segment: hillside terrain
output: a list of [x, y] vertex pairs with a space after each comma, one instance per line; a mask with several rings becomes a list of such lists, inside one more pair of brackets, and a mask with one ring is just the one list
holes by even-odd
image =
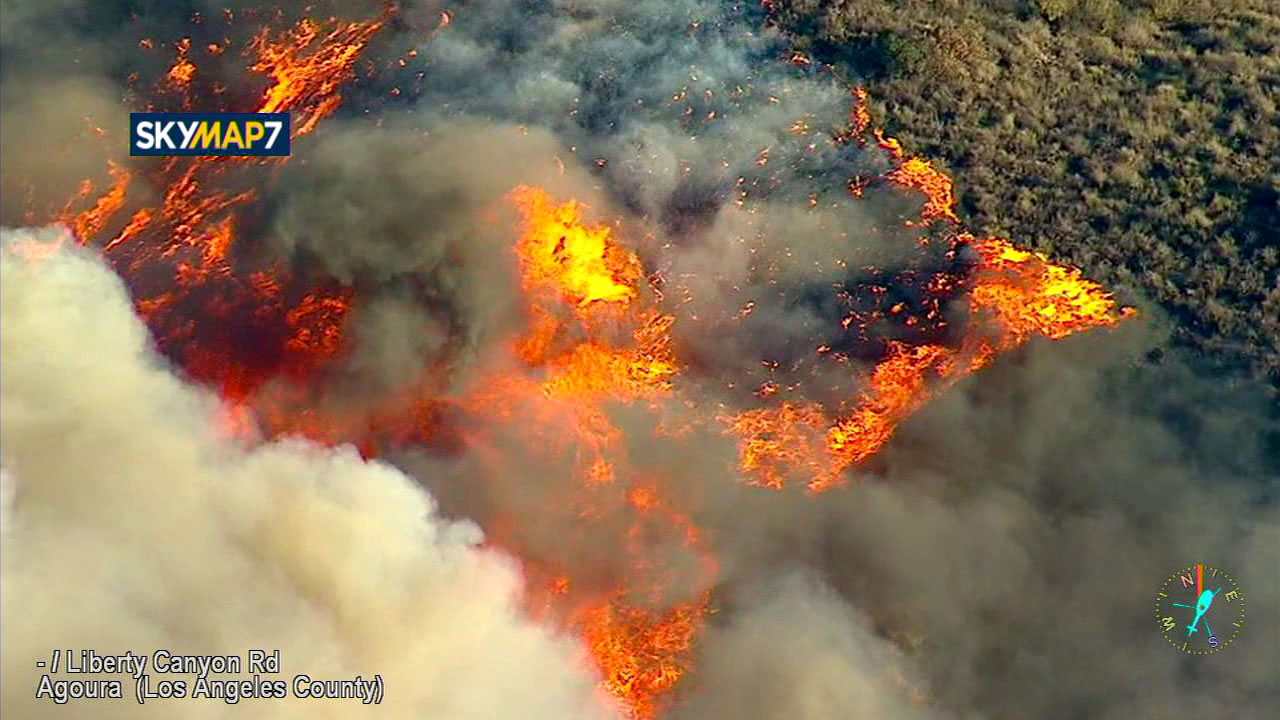
[[961, 215], [976, 233], [1008, 236], [1076, 266], [1115, 289], [1123, 300], [1137, 295], [1158, 302], [1174, 321], [1173, 339], [1214, 367], [1265, 378], [1280, 388], [1280, 20], [1277, 0], [778, 0], [772, 16], [802, 50], [870, 89], [874, 114], [910, 150], [935, 160], [956, 179]]

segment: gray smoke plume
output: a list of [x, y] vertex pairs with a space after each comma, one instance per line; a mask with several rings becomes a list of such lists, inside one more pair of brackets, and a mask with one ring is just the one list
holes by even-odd
[[[705, 530], [720, 572], [708, 581], [673, 526], [645, 527], [644, 551], [671, 574], [658, 608], [712, 591], [713, 614], [670, 716], [685, 719], [969, 718], [1272, 717], [1280, 703], [1280, 515], [1280, 421], [1254, 390], [1202, 375], [1180, 354], [1149, 362], [1159, 317], [1149, 310], [1120, 327], [1058, 342], [1036, 341], [948, 391], [903, 425], [880, 457], [849, 475], [850, 487], [813, 497], [744, 485], [731, 439], [705, 426], [675, 435], [654, 430], [685, 405], [604, 407], [622, 433], [620, 454]], [[466, 390], [491, 367], [512, 367], [508, 341], [523, 325], [511, 246], [517, 230], [505, 194], [523, 182], [587, 203], [591, 220], [611, 221], [659, 284], [688, 373], [677, 381], [681, 400], [733, 409], [768, 376], [761, 361], [797, 366], [804, 396], [835, 405], [857, 391], [856, 373], [811, 358], [824, 342], [873, 360], [878, 341], [907, 334], [894, 324], [842, 335], [843, 293], [881, 282], [907, 304], [920, 300], [906, 277], [964, 266], [901, 221], [918, 213], [920, 197], [874, 187], [858, 202], [846, 191], [849, 177], [885, 170], [884, 154], [832, 141], [851, 107], [849, 90], [818, 69], [786, 62], [787, 40], [768, 28], [757, 4], [701, 0], [496, 0], [461, 4], [412, 3], [368, 53], [376, 69], [415, 49], [407, 70], [360, 79], [347, 95], [347, 112], [298, 143], [296, 159], [267, 187], [247, 242], [266, 257], [358, 288], [346, 334], [356, 343], [324, 391], [346, 403], [377, 402], [430, 368], [438, 393]], [[324, 667], [355, 669], [345, 652], [439, 683], [408, 697], [450, 717], [584, 717], [584, 678], [569, 650], [514, 615], [512, 568], [466, 541], [434, 535], [452, 527], [393, 470], [289, 443], [239, 455], [205, 437], [212, 429], [191, 419], [195, 442], [160, 421], [161, 440], [226, 453], [227, 472], [156, 476], [128, 430], [180, 401], [188, 418], [202, 417], [193, 392], [151, 368], [148, 384], [90, 403], [109, 382], [82, 361], [113, 347], [87, 318], [113, 318], [136, 370], [142, 339], [100, 270], [69, 258], [47, 261], [51, 275], [7, 259], [4, 359], [57, 337], [47, 382], [5, 368], [5, 459], [11, 499], [5, 525], [5, 711], [24, 712], [36, 634], [11, 644], [11, 608], [34, 608], [49, 592], [33, 574], [11, 582], [8, 556], [95, 546], [106, 568], [129, 567], [150, 606], [180, 614], [183, 622], [118, 624], [120, 604], [90, 613], [70, 595], [84, 582], [111, 599], [105, 574], [59, 576], [43, 617], [81, 622], [77, 641], [156, 645], [184, 627], [195, 642], [261, 643], [296, 606], [289, 582], [352, 615], [368, 608], [424, 631], [406, 634], [373, 621], [328, 628]], [[512, 534], [524, 560], [577, 567], [590, 590], [612, 587], [625, 571], [628, 477], [592, 498], [615, 514], [596, 521], [577, 512], [572, 407], [545, 418], [519, 407], [456, 454], [405, 446], [388, 457], [439, 500], [441, 514]], [[103, 156], [42, 154], [41, 124], [74, 144], [82, 108], [123, 128], [122, 77], [137, 44], [123, 5], [6, 3], [3, 141], [4, 221], [21, 222], [27, 185], [45, 205], [68, 196]], [[1201, 561], [1235, 573], [1249, 599], [1250, 626], [1235, 644], [1210, 658], [1185, 657], [1159, 637], [1150, 606], [1159, 582], [1174, 570]], [[137, 487], [104, 482], [118, 474], [217, 498], [212, 506], [179, 503], [176, 524], [196, 532], [222, 587], [265, 588], [230, 610], [199, 595], [206, 578], [127, 543], [66, 544], [56, 534], [90, 517], [137, 543], [164, 488], [136, 504]], [[319, 568], [319, 551], [291, 538], [249, 533], [278, 515], [317, 549], [359, 540], [366, 563]], [[13, 299], [48, 283], [50, 323], [9, 321]], [[13, 392], [32, 406], [73, 409], [28, 433], [10, 416]], [[191, 5], [142, 12], [152, 34], [182, 34]], [[449, 579], [493, 566], [464, 604], [436, 604]], [[282, 643], [305, 639], [318, 611], [306, 605]], [[373, 3], [328, 3], [343, 16], [369, 16]], [[76, 63], [47, 46], [83, 38]], [[40, 475], [41, 463], [66, 463], [82, 472]], [[456, 670], [491, 660], [502, 677]], [[291, 578], [294, 551], [304, 554], [305, 578]], [[279, 486], [274, 504], [244, 504]], [[442, 31], [426, 30], [447, 9], [452, 21]], [[394, 559], [378, 554], [385, 524]], [[416, 642], [381, 650], [392, 633]], [[432, 705], [436, 686], [457, 705]], [[398, 574], [370, 570], [399, 558]], [[87, 477], [88, 496], [64, 484]], [[26, 497], [45, 487], [48, 508]], [[106, 305], [70, 299], [93, 291]], [[54, 308], [86, 324], [65, 326]], [[754, 303], [749, 323], [731, 320]]]
[[[33, 256], [31, 248], [49, 248], [47, 233], [5, 230], [0, 250], [3, 327], [0, 452], [3, 459], [3, 713], [5, 717], [299, 717], [508, 718], [608, 717], [579, 648], [522, 617], [519, 572], [509, 557], [479, 547], [481, 532], [473, 523], [441, 520], [431, 496], [391, 466], [361, 461], [350, 449], [326, 450], [292, 440], [245, 449], [226, 435], [215, 398], [184, 384], [159, 360], [118, 279], [94, 257], [67, 249]], [[179, 654], [220, 653], [239, 655], [264, 646], [281, 652], [281, 680], [302, 672], [318, 679], [385, 678], [384, 703], [365, 707], [355, 700], [245, 700], [243, 706], [199, 698], [137, 706], [129, 683], [123, 700], [80, 700], [54, 710], [51, 698], [36, 698], [41, 673], [34, 661], [47, 660], [54, 649], [146, 654], [163, 647]], [[53, 241], [71, 245], [71, 238], [55, 231]]]
[[[767, 501], [727, 502], [713, 527], [762, 528], [737, 533], [738, 559], [725, 583], [757, 584], [761, 567], [811, 566], [849, 604], [868, 614], [878, 631], [905, 649], [932, 705], [961, 717], [1164, 717], [1189, 708], [1233, 718], [1269, 718], [1277, 707], [1280, 526], [1274, 502], [1277, 474], [1275, 419], [1250, 388], [1223, 388], [1191, 374], [1179, 361], [1158, 368], [1137, 363], [1147, 330], [1134, 328], [1032, 346], [947, 393], [905, 424], [881, 458], [879, 472], [845, 491], [769, 506]], [[1174, 571], [1197, 562], [1223, 567], [1247, 585], [1249, 628], [1221, 656], [1188, 658], [1159, 637], [1151, 605], [1160, 582]], [[740, 650], [734, 655], [747, 665], [773, 656], [788, 636], [782, 631], [759, 644], [760, 660]], [[724, 685], [704, 692], [730, 692]]]

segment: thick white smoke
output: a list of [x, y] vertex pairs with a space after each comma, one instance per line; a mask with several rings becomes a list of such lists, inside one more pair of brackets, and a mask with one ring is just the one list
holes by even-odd
[[[3, 714], [5, 718], [68, 717], [354, 717], [359, 716], [491, 720], [502, 718], [602, 718], [610, 716], [575, 642], [526, 620], [519, 609], [520, 577], [510, 558], [478, 546], [481, 531], [471, 523], [443, 521], [421, 487], [390, 466], [362, 461], [352, 450], [324, 450], [296, 440], [247, 449], [226, 435], [213, 397], [188, 386], [161, 364], [119, 281], [99, 260], [75, 249], [50, 252], [48, 241], [71, 243], [62, 231], [22, 231], [3, 235], [0, 444], [3, 460]], [[364, 706], [353, 700], [246, 701], [239, 705], [191, 699], [140, 707], [132, 700], [74, 702], [58, 709], [35, 694], [42, 671], [35, 666], [56, 648], [121, 652], [243, 653], [252, 648], [281, 649], [281, 679], [301, 673], [328, 680], [382, 674], [386, 684], [382, 706]]]

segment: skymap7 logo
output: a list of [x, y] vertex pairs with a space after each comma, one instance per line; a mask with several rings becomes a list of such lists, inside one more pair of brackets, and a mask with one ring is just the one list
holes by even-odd
[[290, 116], [289, 112], [271, 113], [169, 113], [148, 112], [130, 114], [130, 156], [286, 156], [290, 154]]

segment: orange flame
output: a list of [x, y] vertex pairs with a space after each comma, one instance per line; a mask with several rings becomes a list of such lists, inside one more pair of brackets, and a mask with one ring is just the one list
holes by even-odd
[[187, 57], [191, 44], [190, 38], [184, 38], [176, 44], [177, 56], [175, 62], [166, 75], [166, 80], [175, 88], [183, 92], [188, 90], [196, 72], [196, 65]]
[[[581, 454], [575, 472], [585, 519], [626, 512], [634, 518], [627, 542], [626, 573], [620, 584], [604, 592], [569, 599], [569, 590], [580, 584], [572, 567], [545, 573], [547, 580], [530, 588], [530, 606], [572, 604], [562, 616], [567, 626], [581, 633], [603, 677], [604, 688], [625, 703], [632, 718], [655, 718], [669, 704], [671, 692], [690, 667], [692, 646], [708, 614], [709, 590], [672, 602], [653, 602], [644, 598], [670, 583], [643, 543], [644, 529], [655, 526], [682, 537], [685, 551], [699, 559], [703, 575], [699, 587], [711, 587], [716, 565], [697, 527], [663, 497], [660, 485], [636, 476], [617, 450], [623, 432], [594, 404], [606, 400], [629, 402], [666, 396], [679, 369], [671, 345], [672, 317], [637, 305], [644, 294], [642, 266], [636, 256], [616, 241], [609, 226], [585, 224], [577, 202], [556, 203], [542, 189], [519, 187], [511, 195], [524, 220], [523, 233], [516, 246], [529, 299], [530, 331], [516, 343], [519, 358], [546, 373], [541, 384], [528, 385], [507, 377], [500, 384], [510, 407], [513, 391], [526, 393], [519, 403], [543, 409], [539, 396], [569, 416]], [[610, 506], [609, 495], [597, 494], [626, 482], [626, 507]]]
[[[998, 353], [1014, 349], [1036, 335], [1059, 339], [1094, 328], [1111, 326], [1134, 312], [1131, 308], [1118, 308], [1110, 293], [1074, 269], [1055, 265], [1042, 255], [1017, 249], [1009, 240], [977, 237], [958, 231], [952, 180], [923, 158], [906, 157], [899, 142], [876, 128], [873, 133], [894, 164], [882, 179], [902, 189], [923, 193], [925, 202], [918, 225], [937, 219], [953, 226], [954, 246], [969, 245], [982, 259], [974, 274], [968, 300], [972, 316], [995, 327], [994, 339], [974, 329], [955, 347], [890, 343], [886, 355], [873, 370], [850, 415], [830, 421], [818, 405], [797, 406], [785, 402], [776, 407], [752, 410], [725, 419], [728, 431], [739, 437], [739, 465], [752, 483], [775, 489], [785, 486], [788, 475], [808, 474], [807, 488], [817, 493], [843, 484], [843, 471], [873, 456], [889, 441], [898, 424], [940, 391], [991, 362]], [[856, 87], [851, 132], [862, 145], [871, 122], [865, 89]], [[817, 450], [816, 434], [826, 426], [824, 451]], [[856, 180], [849, 185], [860, 190], [864, 182]]]
[[[165, 189], [155, 206], [141, 206], [131, 196], [141, 173], [113, 163], [108, 168], [112, 183], [87, 209], [76, 211], [72, 203], [59, 215], [82, 244], [98, 244], [131, 284], [138, 310], [158, 332], [160, 345], [173, 349], [189, 373], [238, 397], [267, 379], [273, 371], [247, 367], [220, 340], [201, 344], [188, 314], [204, 315], [215, 324], [242, 315], [284, 337], [280, 347], [266, 350], [276, 359], [261, 359], [269, 365], [294, 364], [295, 373], [326, 361], [338, 352], [341, 322], [349, 305], [348, 292], [314, 290], [302, 293], [284, 289], [290, 282], [282, 268], [270, 271], [276, 276], [269, 286], [256, 282], [235, 270], [236, 212], [254, 199], [253, 180], [238, 180], [232, 170], [265, 165], [260, 158], [167, 158], [153, 171], [147, 171], [146, 184]], [[259, 105], [247, 110], [295, 112], [294, 136], [304, 134], [339, 106], [338, 87], [351, 78], [356, 58], [383, 22], [302, 21], [282, 33], [261, 30], [246, 49], [254, 57], [249, 69], [271, 79]], [[195, 107], [197, 68], [190, 56], [192, 41], [186, 37], [175, 45], [176, 59], [155, 90], [157, 98], [176, 92], [182, 109]], [[81, 194], [87, 198], [94, 189], [88, 183]], [[213, 58], [222, 62], [221, 45]], [[116, 218], [128, 209], [128, 220]]]
[[[108, 172], [113, 182], [111, 188], [97, 199], [92, 207], [74, 216], [69, 223], [76, 238], [87, 238], [95, 236], [103, 229], [105, 225], [125, 204], [127, 190], [132, 177], [128, 171], [116, 163], [109, 161]], [[92, 192], [92, 185], [86, 185], [85, 190]]]
[[[575, 567], [543, 567], [527, 556], [529, 608], [552, 607], [555, 618], [583, 637], [607, 688], [637, 720], [656, 718], [669, 707], [679, 682], [690, 671], [696, 642], [707, 620], [718, 569], [709, 538], [670, 496], [670, 485], [635, 468], [608, 405], [647, 404], [654, 409], [680, 397], [681, 367], [671, 336], [676, 317], [662, 312], [638, 256], [621, 243], [612, 226], [585, 222], [579, 202], [556, 203], [544, 190], [520, 186], [509, 195], [524, 220], [515, 248], [526, 293], [528, 330], [514, 342], [520, 370], [488, 377], [453, 402], [491, 424], [519, 424], [529, 435], [532, 452], [571, 453], [577, 521], [607, 520], [623, 534], [622, 572], [612, 584]], [[96, 195], [90, 182], [61, 215], [82, 244], [99, 244], [130, 282], [139, 311], [189, 374], [219, 387], [227, 402], [221, 420], [227, 432], [245, 437], [263, 423], [268, 434], [296, 432], [323, 442], [359, 441], [366, 454], [377, 454], [380, 440], [418, 441], [436, 428], [441, 404], [418, 385], [404, 389], [401, 398], [353, 419], [312, 407], [310, 386], [266, 382], [276, 378], [305, 379], [343, 352], [342, 326], [353, 299], [350, 288], [301, 287], [280, 267], [244, 270], [236, 263], [237, 212], [256, 198], [251, 183], [235, 183], [234, 168], [270, 166], [254, 159], [167, 159], [151, 175], [109, 165], [110, 186]], [[746, 481], [778, 490], [799, 479], [814, 493], [841, 485], [848, 470], [883, 449], [900, 423], [943, 389], [1036, 335], [1055, 339], [1116, 322], [1123, 316], [1108, 293], [1079, 274], [997, 238], [977, 238], [959, 231], [952, 180], [926, 160], [907, 156], [898, 141], [873, 128], [865, 92], [857, 88], [850, 135], [865, 147], [869, 130], [893, 167], [879, 179], [854, 178], [848, 187], [857, 195], [871, 182], [882, 181], [926, 198], [917, 225], [941, 223], [951, 227], [954, 245], [973, 248], [981, 262], [968, 281], [968, 304], [976, 329], [953, 345], [890, 343], [857, 395], [837, 414], [817, 403], [790, 401], [775, 384], [760, 389], [763, 407], [702, 418], [738, 438], [738, 465]], [[353, 75], [356, 59], [384, 22], [303, 21], [281, 34], [263, 28], [247, 46], [252, 70], [270, 80], [254, 110], [295, 112], [294, 135], [307, 135], [342, 103], [338, 90]], [[184, 108], [201, 79], [186, 39], [177, 45], [177, 60], [161, 82], [163, 92], [180, 92]], [[678, 538], [679, 550], [696, 565], [696, 577], [677, 579], [645, 540], [653, 532]], [[130, 191], [141, 177], [166, 191], [154, 207], [131, 198]], [[242, 316], [267, 340], [253, 346], [225, 328]], [[219, 62], [232, 55], [219, 44], [208, 49]], [[507, 548], [523, 558], [520, 542], [508, 541]], [[502, 545], [505, 534], [495, 527], [489, 535]], [[223, 332], [205, 337], [205, 322]]]
[[1119, 318], [1134, 315], [1133, 308], [1117, 308], [1110, 294], [1097, 284], [1083, 278], [1079, 270], [1052, 264], [1044, 255], [1015, 248], [1008, 240], [997, 238], [976, 238], [966, 235], [962, 237], [983, 259], [970, 295], [971, 307], [986, 314], [1005, 331], [999, 349], [1003, 350], [1020, 344], [1034, 334], [1053, 339], [1060, 339], [1088, 329], [1114, 325]]
[[[604, 677], [605, 689], [626, 702], [634, 719], [656, 718], [669, 704], [672, 691], [692, 666], [692, 648], [704, 625], [711, 599], [709, 590], [697, 593], [694, 598], [664, 608], [659, 597], [657, 607], [638, 605], [622, 588], [607, 597], [580, 607], [572, 616], [572, 624], [580, 630]], [[639, 485], [628, 494], [628, 503], [643, 522], [658, 522], [681, 533], [686, 551], [700, 558], [702, 582], [709, 583], [719, 572], [699, 530], [687, 516], [672, 509], [664, 502], [656, 488]], [[640, 540], [643, 527], [639, 523], [630, 530], [628, 584], [660, 591], [670, 582]]]
[[330, 21], [328, 28], [305, 18], [291, 30], [275, 38], [265, 29], [251, 42], [250, 47], [260, 58], [250, 69], [267, 75], [274, 81], [263, 96], [257, 112], [277, 112], [289, 110], [295, 114], [294, 136], [310, 133], [320, 121], [336, 110], [342, 100], [337, 88], [350, 79], [355, 62], [369, 41], [383, 26], [383, 21], [357, 22]]
[[636, 296], [636, 287], [643, 275], [639, 260], [612, 240], [610, 227], [584, 225], [580, 219], [581, 206], [573, 201], [560, 205], [553, 204], [549, 195], [543, 191], [521, 186], [511, 194], [525, 218], [526, 230], [517, 247], [517, 252], [522, 261], [526, 288], [550, 287], [558, 290], [569, 303], [581, 308], [597, 301], [627, 306]]

